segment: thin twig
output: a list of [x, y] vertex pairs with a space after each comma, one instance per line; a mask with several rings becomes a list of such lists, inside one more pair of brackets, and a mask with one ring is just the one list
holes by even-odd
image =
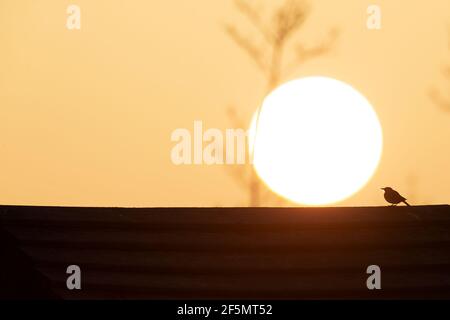
[[243, 0], [235, 0], [235, 4], [237, 8], [242, 14], [248, 18], [248, 19], [259, 32], [268, 43], [269, 44], [273, 44], [274, 40], [274, 35], [272, 31], [265, 25], [261, 18], [260, 14], [253, 7]]
[[263, 73], [267, 73], [267, 67], [263, 57], [263, 50], [253, 43], [249, 38], [244, 36], [234, 27], [230, 25], [226, 25], [225, 29], [229, 35], [235, 42], [237, 45], [247, 52], [247, 53], [253, 61]]

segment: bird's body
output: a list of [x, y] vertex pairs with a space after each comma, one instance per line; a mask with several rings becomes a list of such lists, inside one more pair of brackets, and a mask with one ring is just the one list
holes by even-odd
[[406, 204], [408, 206], [410, 206], [406, 200], [408, 200], [402, 196], [396, 191], [393, 189], [389, 187], [381, 188], [383, 191], [384, 189], [384, 196], [385, 200], [395, 206], [396, 205], [402, 202]]

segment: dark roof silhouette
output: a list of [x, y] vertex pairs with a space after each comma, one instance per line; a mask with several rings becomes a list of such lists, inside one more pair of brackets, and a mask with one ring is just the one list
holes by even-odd
[[[27, 298], [27, 286], [33, 286], [33, 295], [45, 298], [59, 297], [65, 299], [94, 298], [230, 298], [450, 298], [450, 205], [405, 207], [267, 208], [100, 208], [0, 206], [0, 221], [1, 249], [10, 252], [1, 260], [2, 272], [10, 285], [17, 284], [14, 295], [11, 287], [0, 285], [0, 295]], [[69, 291], [66, 287], [66, 267], [73, 264], [79, 265], [82, 272], [82, 289]], [[379, 265], [382, 273], [382, 290], [368, 290], [366, 286], [366, 268], [373, 264]], [[418, 219], [408, 214], [408, 210], [413, 210]], [[34, 278], [23, 282], [23, 276]]]

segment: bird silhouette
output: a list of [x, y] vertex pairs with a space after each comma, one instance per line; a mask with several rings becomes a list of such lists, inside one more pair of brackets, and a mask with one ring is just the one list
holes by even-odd
[[384, 190], [384, 197], [386, 201], [390, 203], [394, 206], [402, 202], [404, 203], [408, 206], [410, 206], [408, 202], [406, 201], [407, 199], [402, 196], [396, 191], [390, 187], [385, 187], [380, 189]]

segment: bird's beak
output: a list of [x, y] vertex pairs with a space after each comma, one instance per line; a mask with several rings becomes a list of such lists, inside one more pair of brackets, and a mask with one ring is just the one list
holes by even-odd
[[385, 188], [380, 188], [381, 190], [385, 190]]

